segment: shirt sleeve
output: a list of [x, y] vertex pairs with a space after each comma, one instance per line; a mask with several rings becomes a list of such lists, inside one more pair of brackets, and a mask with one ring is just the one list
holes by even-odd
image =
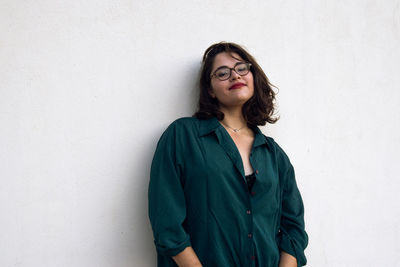
[[151, 167], [149, 187], [148, 191], [149, 215], [150, 220], [153, 231], [154, 241], [158, 253], [165, 256], [174, 256], [178, 254], [186, 248], [191, 245], [189, 236], [184, 229], [182, 225], [186, 217], [186, 208], [185, 199], [182, 186], [180, 179], [180, 165], [177, 161], [176, 155], [179, 151], [176, 140], [176, 126], [170, 125], [160, 138], [154, 155]]
[[308, 243], [308, 236], [305, 231], [304, 216], [304, 208], [302, 199], [296, 183], [294, 168], [290, 163], [288, 170], [285, 173], [285, 184], [283, 190], [282, 212], [280, 226], [280, 237], [279, 248], [295, 257], [297, 261], [298, 266], [306, 265], [306, 258], [304, 254], [304, 251]]

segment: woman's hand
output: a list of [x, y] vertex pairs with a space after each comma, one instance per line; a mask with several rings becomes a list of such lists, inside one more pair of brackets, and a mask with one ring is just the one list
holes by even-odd
[[280, 258], [279, 267], [297, 267], [297, 262], [296, 258], [289, 254], [283, 251], [281, 251]]
[[202, 265], [199, 260], [192, 247], [186, 247], [183, 251], [175, 256], [172, 257], [179, 267], [202, 267]]

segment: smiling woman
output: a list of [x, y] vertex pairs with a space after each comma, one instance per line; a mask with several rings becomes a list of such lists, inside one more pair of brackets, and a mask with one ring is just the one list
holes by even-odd
[[263, 71], [254, 58], [245, 50], [237, 44], [223, 42], [212, 45], [205, 52], [203, 58], [203, 62], [200, 80], [200, 85], [199, 108], [195, 115], [197, 117], [201, 119], [207, 119], [214, 116], [221, 121], [224, 117], [224, 113], [220, 111], [218, 99], [209, 94], [215, 78], [213, 71], [216, 69], [214, 60], [219, 54], [223, 53], [229, 54], [233, 59], [235, 55], [240, 57], [240, 59], [249, 64], [249, 68], [253, 78], [254, 95], [247, 102], [243, 104], [242, 111], [244, 117], [249, 125], [264, 125], [267, 123], [274, 123], [279, 119], [273, 117], [274, 111], [275, 92], [272, 89], [273, 85], [272, 85]]
[[254, 88], [253, 75], [249, 70], [250, 64], [243, 61], [241, 57], [235, 53], [231, 54], [224, 52], [217, 55], [214, 60], [213, 67], [214, 70], [212, 75], [216, 79], [212, 79], [209, 91], [210, 96], [218, 100], [220, 111], [224, 112], [235, 106], [240, 106], [247, 102], [254, 94]]
[[273, 117], [275, 94], [268, 79], [253, 57], [238, 44], [222, 42], [213, 45], [204, 52], [200, 81], [200, 93], [198, 110], [193, 117], [178, 118], [165, 131], [158, 142], [151, 168], [149, 188], [149, 215], [158, 256], [158, 267], [175, 266], [228, 266], [277, 267], [301, 266], [307, 264], [304, 252], [308, 242], [308, 238], [304, 225], [304, 211], [302, 199], [296, 184], [294, 169], [287, 155], [273, 138], [264, 135], [258, 127], [267, 123], [274, 123], [279, 119]]

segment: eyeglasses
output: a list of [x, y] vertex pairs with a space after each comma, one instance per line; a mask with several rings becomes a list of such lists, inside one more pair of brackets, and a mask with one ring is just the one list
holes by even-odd
[[217, 69], [211, 76], [211, 78], [215, 76], [217, 78], [222, 81], [229, 79], [231, 76], [232, 70], [233, 70], [238, 74], [241, 76], [247, 75], [250, 70], [251, 64], [252, 63], [239, 62], [235, 64], [236, 65], [232, 68], [231, 68], [224, 66]]

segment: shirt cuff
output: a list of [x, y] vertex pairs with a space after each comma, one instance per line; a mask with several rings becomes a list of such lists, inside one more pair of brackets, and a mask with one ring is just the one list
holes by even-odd
[[175, 245], [175, 246], [172, 247], [168, 246], [170, 247], [163, 246], [154, 241], [158, 253], [160, 253], [161, 255], [170, 256], [175, 256], [181, 252], [187, 247], [190, 247], [191, 245], [189, 235], [183, 242]]
[[287, 234], [282, 234], [279, 245], [280, 250], [282, 250], [296, 258], [298, 267], [306, 265], [306, 258], [304, 254], [304, 250], [297, 246], [295, 240], [291, 239]]

